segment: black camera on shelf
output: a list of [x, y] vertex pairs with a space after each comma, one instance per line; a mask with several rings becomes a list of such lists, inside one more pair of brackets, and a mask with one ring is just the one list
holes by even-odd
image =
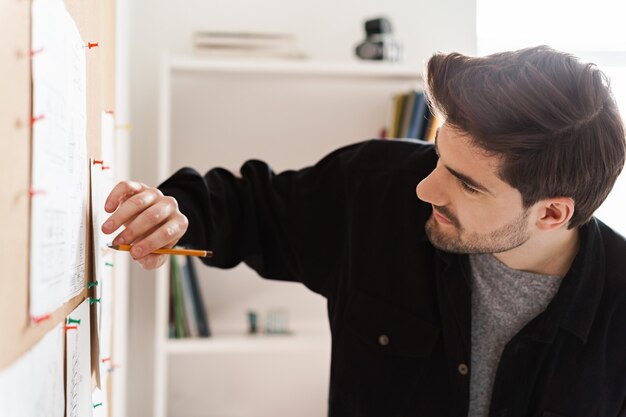
[[390, 21], [385, 18], [375, 18], [365, 22], [366, 39], [356, 47], [355, 52], [360, 59], [371, 60], [399, 61], [401, 56], [401, 48], [399, 43], [392, 37], [392, 29]]

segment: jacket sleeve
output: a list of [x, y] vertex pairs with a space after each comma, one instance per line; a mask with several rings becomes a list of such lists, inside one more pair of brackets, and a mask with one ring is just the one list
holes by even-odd
[[192, 247], [213, 250], [214, 258], [202, 258], [207, 265], [223, 268], [231, 268], [243, 261], [264, 278], [301, 282], [314, 291], [327, 297], [334, 270], [337, 268], [344, 246], [346, 218], [349, 206], [345, 193], [347, 169], [368, 142], [343, 147], [330, 154], [312, 167], [275, 174], [266, 163], [251, 159], [241, 167], [241, 176], [237, 177], [225, 169], [217, 168], [210, 170], [203, 176], [191, 168], [182, 168], [159, 186], [161, 191], [176, 198], [180, 209], [189, 219], [189, 229], [178, 244]]

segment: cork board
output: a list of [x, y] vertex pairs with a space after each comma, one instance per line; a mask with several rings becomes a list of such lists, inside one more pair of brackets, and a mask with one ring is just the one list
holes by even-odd
[[[53, 313], [50, 318], [37, 325], [32, 324], [29, 315], [29, 255], [31, 144], [32, 136], [31, 125], [32, 89], [30, 44], [31, 22], [31, 3], [25, 0], [13, 0], [0, 3], [0, 25], [6, 34], [0, 38], [0, 88], [3, 93], [0, 97], [0, 171], [3, 180], [0, 203], [0, 217], [2, 221], [2, 249], [0, 255], [0, 369], [5, 368], [36, 344], [44, 335], [60, 322], [89, 295], [86, 289]], [[114, 110], [115, 96], [114, 72], [115, 68], [115, 5], [113, 0], [66, 0], [66, 7], [74, 19], [85, 42], [97, 42], [100, 47], [89, 50], [86, 56], [87, 86], [87, 156], [96, 159], [100, 158], [101, 115], [103, 111]], [[93, 275], [90, 231], [93, 227], [88, 213], [83, 213], [88, 220], [85, 275], [86, 279]]]

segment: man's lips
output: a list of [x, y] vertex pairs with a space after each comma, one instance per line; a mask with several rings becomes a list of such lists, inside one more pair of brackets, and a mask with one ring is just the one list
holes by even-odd
[[433, 207], [433, 214], [436, 220], [441, 223], [448, 224], [452, 224], [452, 222], [442, 215], [435, 209]]

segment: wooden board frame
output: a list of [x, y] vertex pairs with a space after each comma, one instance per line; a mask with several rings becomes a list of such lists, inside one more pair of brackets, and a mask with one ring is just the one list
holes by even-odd
[[[30, 42], [31, 34], [31, 2], [26, 0], [3, 0], [0, 4], [0, 24], [6, 32], [0, 40], [0, 120], [0, 172], [4, 181], [0, 203], [0, 218], [3, 224], [0, 279], [0, 369], [7, 367], [34, 345], [88, 296], [86, 289], [54, 312], [48, 319], [35, 326], [29, 318], [29, 263], [31, 151], [32, 131], [31, 127], [32, 89]], [[115, 96], [115, 6], [114, 0], [66, 0], [66, 7], [74, 19], [85, 42], [97, 42], [100, 47], [86, 50], [87, 78], [87, 147], [88, 157], [100, 159], [101, 117], [103, 111], [114, 110]], [[85, 278], [89, 279], [93, 275], [91, 234], [92, 222], [88, 216]]]

